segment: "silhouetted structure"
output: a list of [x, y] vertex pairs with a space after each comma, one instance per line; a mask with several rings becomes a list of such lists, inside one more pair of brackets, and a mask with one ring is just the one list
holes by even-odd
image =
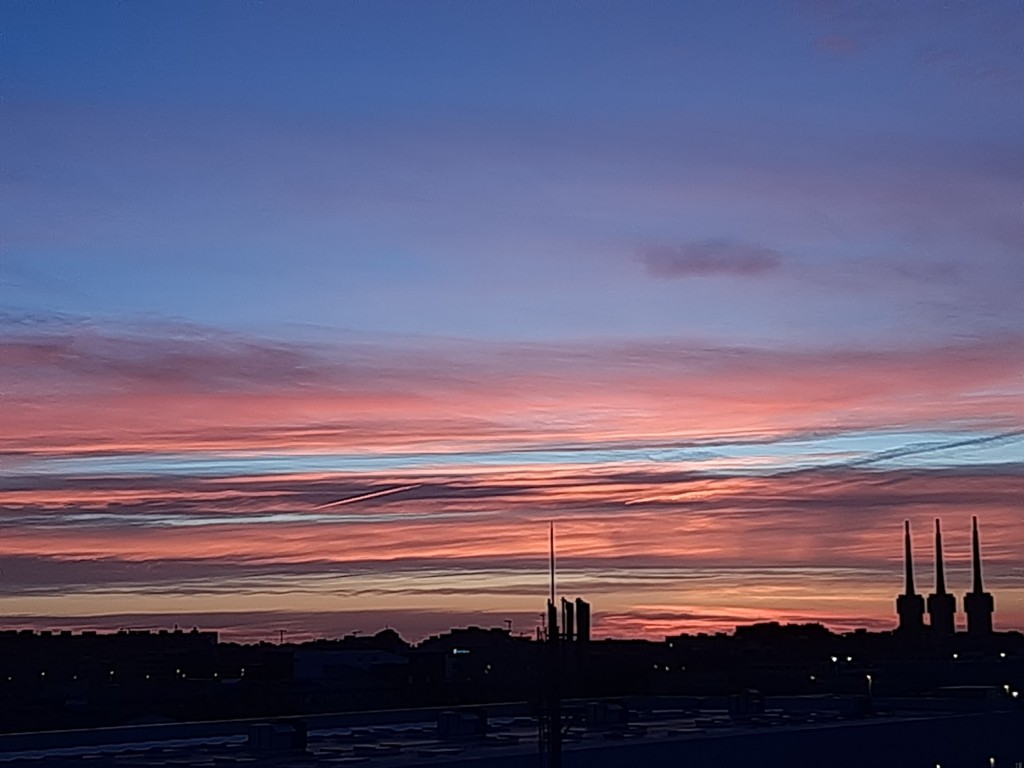
[[567, 643], [572, 643], [575, 638], [575, 606], [573, 602], [565, 598], [561, 598], [562, 609], [563, 637]]
[[589, 603], [580, 598], [576, 598], [575, 603], [575, 615], [576, 623], [575, 638], [578, 645], [583, 646], [590, 642], [591, 628], [591, 607]]
[[979, 536], [977, 517], [972, 517], [972, 542], [973, 582], [972, 591], [966, 594], [964, 598], [964, 607], [967, 618], [967, 630], [970, 635], [985, 635], [993, 633], [993, 624], [992, 617], [994, 609], [994, 600], [992, 595], [983, 589]]
[[[542, 715], [538, 720], [538, 745], [542, 759], [546, 759], [545, 768], [561, 768], [562, 760], [562, 715], [561, 710], [562, 660], [562, 634], [559, 630], [558, 621], [558, 606], [556, 599], [554, 523], [550, 523], [549, 535], [550, 573], [550, 596], [547, 602], [546, 639]], [[571, 633], [573, 628], [563, 628], [566, 633]], [[565, 605], [567, 601], [563, 601], [563, 612]]]
[[932, 631], [942, 635], [952, 635], [955, 631], [955, 621], [956, 603], [955, 596], [946, 591], [943, 556], [942, 551], [942, 539], [939, 519], [935, 519], [935, 593], [929, 595], [927, 599], [927, 607]]
[[923, 619], [925, 607], [923, 597], [915, 593], [910, 528], [910, 522], [905, 520], [905, 588], [904, 593], [897, 596], [896, 606], [899, 619], [898, 631], [905, 633], [918, 633], [922, 631], [924, 624]]
[[562, 734], [561, 711], [562, 639], [558, 624], [558, 608], [553, 598], [547, 601], [547, 610], [543, 696], [542, 716], [538, 719], [539, 731], [538, 743], [546, 768], [561, 768], [561, 744]]
[[[978, 522], [973, 520], [973, 588], [964, 599], [969, 631], [956, 633], [956, 598], [946, 588], [940, 522], [935, 523], [936, 591], [927, 599], [931, 630], [924, 631], [924, 598], [915, 591], [909, 521], [905, 523], [905, 590], [898, 598], [899, 631], [833, 633], [820, 624], [782, 625], [772, 622], [736, 628], [735, 633], [680, 635], [659, 642], [637, 639], [591, 639], [591, 605], [581, 598], [561, 598], [555, 593], [553, 531], [551, 591], [537, 637], [513, 636], [510, 628], [458, 627], [412, 646], [390, 628], [373, 635], [297, 643], [221, 644], [215, 632], [122, 631], [117, 633], [0, 631], [0, 734], [200, 720], [305, 716], [324, 713], [436, 706], [446, 708], [529, 701], [547, 768], [558, 768], [564, 747], [568, 756], [577, 746], [582, 727], [606, 729], [612, 740], [639, 734], [617, 696], [731, 696], [753, 688], [764, 696], [849, 696], [855, 717], [865, 715], [865, 697], [966, 697], [1024, 714], [1024, 634], [993, 631], [993, 596], [983, 590]], [[744, 703], [732, 718], [756, 724], [770, 712], [751, 711]], [[453, 722], [462, 723], [469, 715], [462, 711]]]

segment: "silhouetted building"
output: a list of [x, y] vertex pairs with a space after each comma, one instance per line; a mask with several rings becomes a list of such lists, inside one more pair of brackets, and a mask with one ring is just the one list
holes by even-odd
[[944, 635], [952, 635], [955, 631], [955, 621], [956, 603], [955, 596], [946, 591], [940, 522], [937, 518], [935, 524], [935, 593], [929, 595], [927, 599], [927, 607], [932, 630], [936, 633]]
[[966, 594], [964, 598], [964, 607], [967, 618], [967, 627], [968, 633], [978, 635], [991, 634], [993, 630], [993, 622], [994, 600], [992, 595], [983, 589], [979, 536], [977, 517], [972, 517], [972, 542], [973, 582], [972, 591]]
[[925, 607], [923, 597], [915, 593], [910, 528], [909, 521], [905, 521], [905, 588], [904, 593], [897, 596], [896, 606], [899, 619], [898, 632], [920, 632], [923, 628], [923, 619]]
[[562, 612], [563, 634], [564, 639], [569, 643], [573, 642], [575, 635], [575, 606], [573, 602], [565, 598], [562, 598]]
[[555, 603], [550, 598], [547, 602], [546, 614], [545, 633], [546, 640], [554, 641], [559, 638], [558, 613], [558, 609]]
[[581, 598], [576, 598], [575, 603], [575, 609], [576, 629], [575, 636], [577, 642], [583, 644], [589, 642], [591, 633], [591, 605]]

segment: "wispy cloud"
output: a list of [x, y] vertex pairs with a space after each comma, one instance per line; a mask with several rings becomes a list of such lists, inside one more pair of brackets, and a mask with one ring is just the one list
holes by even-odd
[[675, 245], [650, 246], [641, 250], [640, 256], [649, 274], [655, 277], [670, 278], [704, 277], [721, 275], [742, 277], [760, 275], [776, 271], [782, 263], [782, 258], [778, 251], [759, 245], [724, 239], [714, 239]]
[[[57, 459], [91, 456], [95, 466], [114, 466], [119, 455], [127, 472], [150, 456], [154, 465], [177, 454], [276, 451], [278, 455], [303, 452], [362, 457], [470, 453], [522, 450], [558, 451], [570, 446], [656, 448], [667, 441], [754, 440], [818, 430], [824, 422], [843, 429], [932, 429], [948, 423], [999, 431], [1017, 429], [1024, 343], [1013, 334], [945, 343], [931, 347], [781, 349], [725, 346], [684, 339], [582, 342], [574, 344], [484, 344], [450, 341], [349, 342], [331, 345], [276, 342], [192, 328], [185, 332], [161, 326], [129, 334], [72, 325], [58, 331], [21, 328], [0, 337], [0, 360], [7, 374], [4, 448], [8, 473], [33, 456]], [[226, 469], [240, 457], [224, 455]]]
[[816, 41], [815, 48], [819, 51], [831, 54], [842, 55], [847, 55], [855, 53], [860, 49], [856, 42], [849, 38], [841, 35], [829, 34], [821, 37]]
[[918, 1], [895, 3], [876, 0], [854, 3], [831, 0], [803, 0], [799, 3], [812, 20], [828, 31], [819, 40], [818, 49], [843, 54], [847, 45], [853, 47], [891, 45], [910, 50], [910, 62], [925, 71], [945, 76], [954, 81], [970, 84], [986, 81], [1004, 87], [1018, 87], [1024, 77], [1019, 54], [1024, 38], [1024, 14], [1018, 2], [998, 0], [982, 2], [937, 4]]

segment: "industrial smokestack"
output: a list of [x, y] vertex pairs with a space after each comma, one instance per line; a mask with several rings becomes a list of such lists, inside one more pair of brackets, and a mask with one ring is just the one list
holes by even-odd
[[970, 634], [990, 634], [993, 630], [994, 599], [992, 595], [984, 591], [983, 586], [979, 534], [977, 517], [972, 517], [972, 544], [973, 584], [972, 591], [966, 594], [964, 598], [964, 606], [967, 617], [967, 629]]
[[982, 567], [981, 563], [980, 548], [978, 524], [976, 515], [972, 519], [972, 552], [973, 574], [973, 587], [972, 591], [977, 594], [983, 593]]
[[910, 527], [909, 521], [905, 521], [905, 595], [911, 596], [915, 595], [915, 586], [914, 581]]
[[939, 519], [935, 519], [935, 576], [936, 586], [935, 593], [928, 596], [927, 603], [931, 626], [934, 632], [946, 635], [955, 634], [955, 597], [946, 592], [942, 546], [942, 539]]
[[896, 606], [899, 619], [898, 630], [905, 633], [910, 632], [920, 632], [924, 625], [924, 598], [915, 592], [913, 570], [912, 552], [909, 520], [905, 521], [904, 528], [905, 570], [905, 590], [903, 594], [897, 596]]

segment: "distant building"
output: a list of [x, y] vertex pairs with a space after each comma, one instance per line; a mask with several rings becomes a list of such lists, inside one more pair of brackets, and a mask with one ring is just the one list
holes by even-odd
[[582, 645], [588, 643], [591, 638], [591, 607], [590, 603], [585, 601], [581, 598], [576, 598], [575, 603], [575, 617], [576, 621], [575, 636], [576, 642]]

